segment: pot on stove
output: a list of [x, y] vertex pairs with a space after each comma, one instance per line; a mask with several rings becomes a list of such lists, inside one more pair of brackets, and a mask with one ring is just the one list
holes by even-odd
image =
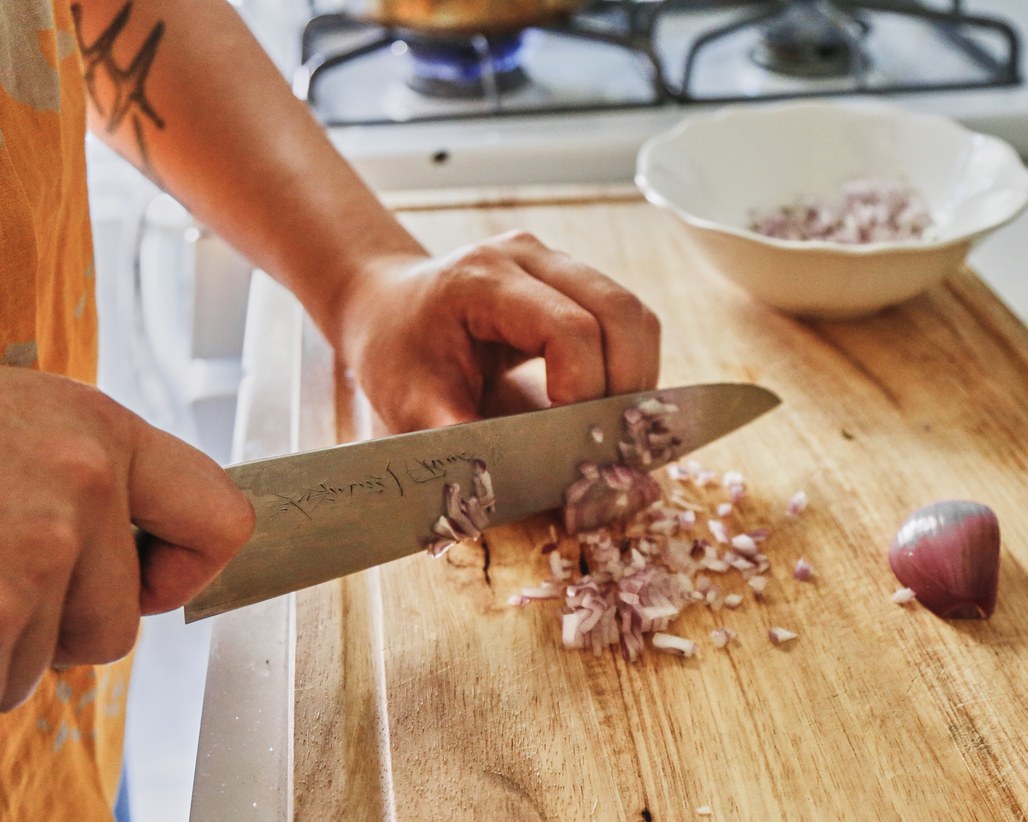
[[377, 24], [406, 29], [428, 35], [439, 35], [504, 34], [553, 22], [576, 12], [586, 5], [589, 0], [343, 0], [343, 10], [351, 16]]

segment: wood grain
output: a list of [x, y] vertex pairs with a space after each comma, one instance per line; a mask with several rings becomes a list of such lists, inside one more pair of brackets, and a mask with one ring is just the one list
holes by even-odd
[[[739, 515], [745, 523], [771, 525], [772, 581], [767, 599], [732, 612], [688, 608], [674, 629], [702, 645], [695, 661], [651, 654], [631, 665], [612, 652], [599, 657], [561, 649], [557, 602], [509, 608], [510, 594], [547, 576], [540, 547], [550, 526], [546, 516], [489, 532], [486, 551], [463, 546], [436, 562], [419, 555], [302, 594], [297, 604], [296, 819], [585, 820], [694, 820], [696, 807], [710, 805], [716, 820], [1025, 820], [1028, 806], [1028, 330], [967, 270], [901, 307], [861, 321], [833, 323], [796, 320], [755, 303], [702, 264], [675, 218], [643, 202], [618, 197], [609, 201], [423, 209], [402, 214], [407, 225], [436, 252], [509, 228], [523, 227], [628, 285], [660, 313], [664, 328], [662, 384], [752, 380], [781, 394], [781, 409], [694, 455], [711, 468], [742, 470], [752, 487]], [[888, 599], [898, 585], [885, 560], [890, 540], [903, 517], [922, 504], [944, 497], [972, 498], [992, 506], [1001, 522], [1003, 544], [999, 605], [988, 622], [943, 622], [921, 607], [898, 607]], [[718, 652], [705, 637], [719, 623], [737, 629], [740, 642]], [[799, 640], [776, 648], [764, 637], [770, 624], [799, 631]], [[801, 555], [817, 569], [813, 585], [794, 582], [790, 570]], [[785, 516], [786, 501], [802, 487], [811, 505], [800, 519]]]

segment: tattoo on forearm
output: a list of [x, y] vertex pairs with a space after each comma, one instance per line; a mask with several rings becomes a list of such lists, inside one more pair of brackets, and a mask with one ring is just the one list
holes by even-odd
[[[103, 32], [91, 43], [87, 43], [82, 32], [82, 9], [77, 2], [71, 6], [78, 42], [84, 65], [84, 76], [88, 92], [98, 112], [106, 118], [107, 133], [113, 133], [128, 120], [144, 168], [150, 169], [144, 126], [144, 119], [159, 129], [164, 129], [165, 121], [157, 114], [147, 96], [145, 86], [157, 50], [165, 31], [165, 24], [161, 20], [155, 24], [127, 67], [123, 67], [114, 60], [114, 48], [131, 15], [133, 3], [128, 0]], [[101, 98], [99, 83], [100, 71], [106, 74], [113, 89], [113, 98], [107, 106]]]

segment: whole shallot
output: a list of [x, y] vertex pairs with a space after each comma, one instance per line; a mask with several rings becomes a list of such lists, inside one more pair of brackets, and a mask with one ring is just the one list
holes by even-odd
[[997, 599], [1000, 552], [1000, 534], [998, 521], [993, 511], [983, 504], [964, 500], [945, 500], [930, 504], [915, 511], [905, 520], [895, 535], [889, 554], [890, 566], [901, 584], [912, 590], [918, 601], [938, 616], [945, 618], [987, 619], [994, 611]]

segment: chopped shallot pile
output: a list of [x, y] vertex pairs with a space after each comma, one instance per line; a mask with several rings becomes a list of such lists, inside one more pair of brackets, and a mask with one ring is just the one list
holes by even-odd
[[436, 539], [427, 546], [428, 553], [434, 557], [443, 556], [455, 543], [465, 539], [478, 539], [489, 524], [488, 512], [495, 510], [495, 497], [490, 476], [484, 461], [476, 459], [472, 462], [474, 494], [467, 497], [462, 496], [460, 486], [455, 483], [447, 483], [443, 490], [446, 513], [441, 515], [432, 528]]
[[[677, 443], [662, 420], [676, 408], [652, 401], [625, 412], [625, 440], [618, 444], [623, 465], [580, 465], [581, 477], [565, 491], [564, 532], [576, 537], [580, 556], [577, 562], [562, 557], [555, 527], [543, 549], [549, 560], [549, 578], [512, 596], [509, 603], [520, 606], [541, 599], [563, 599], [561, 619], [563, 645], [568, 648], [590, 650], [597, 655], [616, 645], [626, 660], [633, 661], [646, 649], [648, 635], [652, 648], [687, 658], [698, 654], [698, 642], [669, 631], [671, 625], [688, 606], [705, 607], [715, 612], [740, 608], [747, 597], [763, 600], [771, 562], [762, 546], [772, 533], [768, 526], [743, 526], [748, 482], [737, 470], [718, 475], [692, 460], [667, 467], [670, 490], [663, 494], [660, 484], [641, 468], [654, 460], [665, 461]], [[713, 647], [724, 649], [737, 639], [736, 630], [720, 625], [709, 634]], [[798, 635], [778, 626], [768, 631], [768, 641], [777, 645]], [[798, 516], [806, 506], [806, 494], [798, 495], [789, 503], [790, 516]], [[578, 567], [588, 571], [576, 576]]]
[[904, 241], [926, 239], [933, 225], [932, 220], [922, 198], [914, 189], [895, 180], [877, 179], [856, 179], [845, 184], [837, 197], [827, 200], [807, 198], [753, 218], [749, 227], [753, 232], [781, 240], [815, 240], [851, 244]]
[[[687, 658], [698, 655], [699, 642], [673, 633], [671, 626], [687, 607], [705, 607], [715, 612], [740, 608], [746, 599], [763, 600], [771, 562], [762, 547], [772, 534], [768, 526], [743, 527], [740, 508], [744, 508], [746, 481], [737, 471], [718, 475], [691, 461], [670, 465], [671, 491], [632, 514], [607, 526], [578, 532], [576, 536], [582, 563], [561, 557], [556, 529], [551, 527], [550, 540], [542, 547], [549, 564], [549, 578], [512, 596], [509, 604], [522, 605], [541, 599], [562, 600], [562, 641], [566, 648], [589, 650], [596, 654], [617, 645], [625, 659], [634, 662], [649, 644], [657, 650]], [[721, 626], [710, 632], [709, 641], [715, 649], [729, 648], [739, 635], [731, 627]], [[777, 627], [767, 630], [768, 641], [776, 645], [798, 637], [793, 631]], [[607, 485], [590, 465], [584, 473], [598, 484]], [[734, 500], [732, 511], [725, 511], [726, 496]], [[572, 502], [586, 498], [578, 492], [569, 496]], [[588, 573], [576, 574], [580, 566], [586, 566]], [[577, 523], [574, 512], [564, 517]]]
[[[561, 619], [563, 645], [571, 649], [587, 649], [598, 655], [617, 645], [626, 661], [635, 661], [645, 649], [647, 635], [653, 648], [689, 659], [699, 652], [697, 641], [669, 632], [670, 626], [688, 606], [706, 607], [713, 612], [740, 609], [747, 597], [763, 601], [771, 562], [762, 546], [772, 534], [768, 525], [744, 526], [748, 482], [737, 470], [719, 475], [693, 460], [667, 465], [670, 491], [665, 492], [645, 467], [670, 462], [679, 443], [665, 422], [678, 409], [653, 398], [624, 412], [624, 436], [618, 444], [619, 463], [601, 466], [587, 462], [579, 466], [580, 478], [565, 490], [564, 531], [578, 540], [577, 562], [562, 556], [557, 528], [551, 525], [548, 541], [541, 547], [549, 567], [549, 577], [509, 598], [513, 606], [540, 600], [563, 600]], [[474, 460], [473, 493], [465, 496], [455, 483], [444, 486], [445, 511], [433, 526], [436, 539], [426, 546], [430, 555], [440, 557], [457, 541], [479, 538], [497, 504], [486, 464]], [[738, 637], [734, 629], [721, 625], [709, 633], [714, 648], [727, 649]], [[807, 507], [807, 495], [800, 490], [788, 502], [787, 515], [798, 518]], [[797, 633], [775, 626], [766, 633], [773, 645], [797, 638]], [[796, 579], [809, 581], [813, 568], [802, 558], [793, 572]], [[596, 442], [603, 440], [598, 427], [589, 430]]]

